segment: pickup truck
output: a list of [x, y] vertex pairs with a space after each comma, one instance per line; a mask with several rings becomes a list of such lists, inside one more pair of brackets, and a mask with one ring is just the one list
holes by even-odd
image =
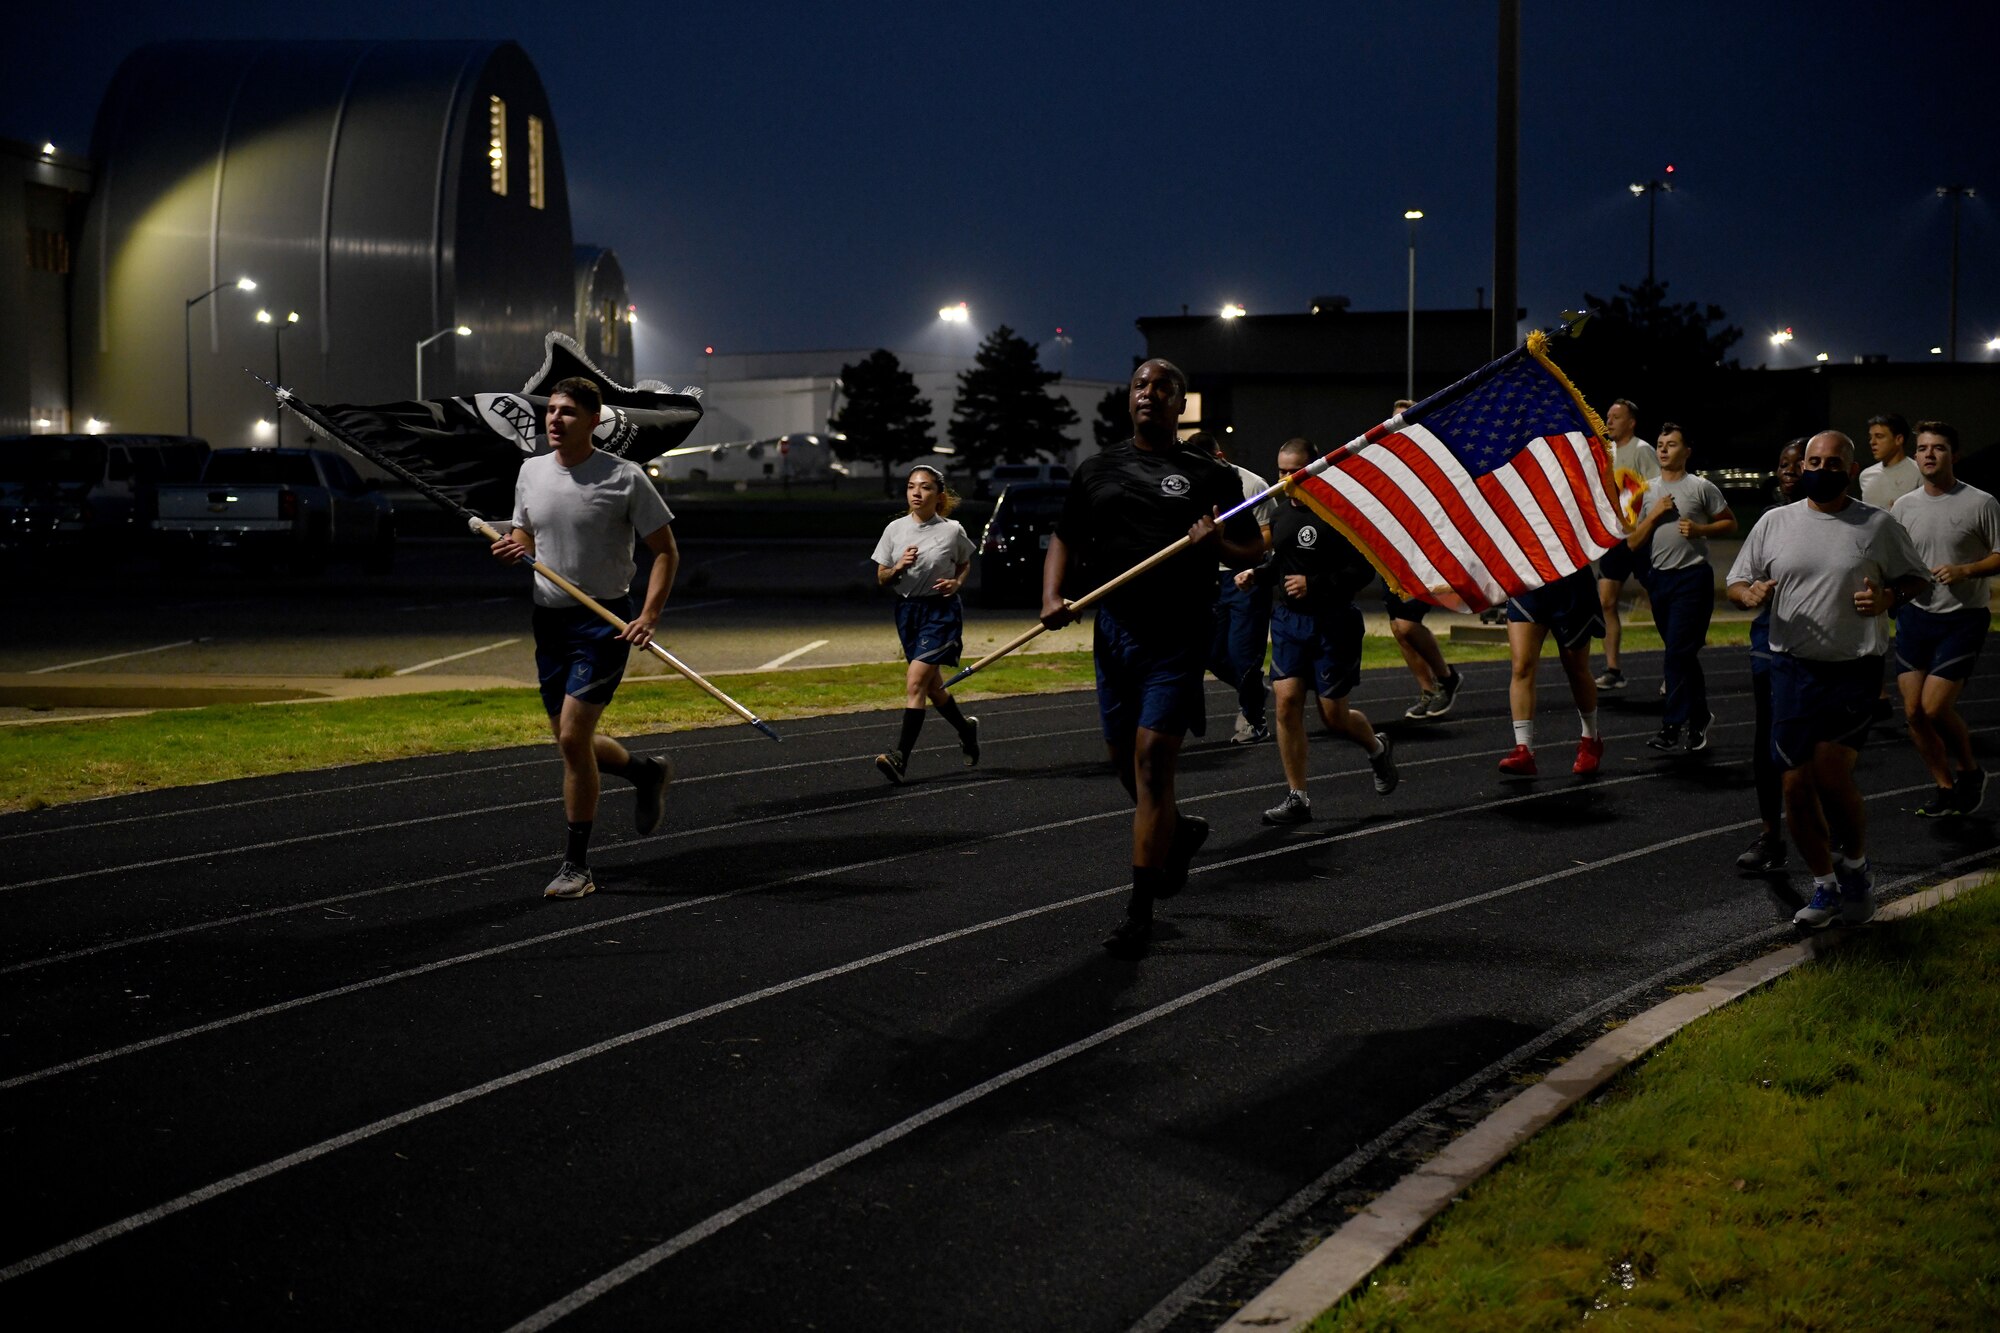
[[160, 486], [154, 530], [165, 551], [196, 557], [208, 552], [229, 552], [245, 559], [278, 558], [301, 570], [316, 570], [332, 557], [358, 558], [368, 572], [386, 572], [393, 564], [397, 530], [389, 497], [363, 480], [341, 454], [320, 450], [272, 449], [219, 449], [211, 453], [199, 483]]
[[210, 448], [203, 440], [175, 436], [50, 434], [0, 437], [0, 553], [64, 546], [90, 554], [116, 555], [136, 548], [151, 529], [159, 486], [198, 478]]

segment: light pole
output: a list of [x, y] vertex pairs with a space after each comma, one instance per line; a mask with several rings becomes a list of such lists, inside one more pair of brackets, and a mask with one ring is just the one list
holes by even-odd
[[[282, 371], [282, 336], [287, 329], [297, 324], [300, 318], [297, 311], [289, 311], [282, 321], [266, 309], [260, 309], [256, 315], [257, 322], [273, 326], [274, 348], [274, 381], [281, 386], [285, 383]], [[277, 447], [283, 448], [283, 417], [281, 409], [275, 416], [274, 424]], [[310, 448], [310, 432], [307, 439]]]
[[[1670, 181], [1655, 178], [1642, 183], [1632, 183], [1627, 187], [1635, 197], [1646, 196], [1648, 203], [1647, 284], [1654, 283], [1657, 197], [1661, 193], [1672, 192], [1674, 187]], [[1670, 176], [1675, 168], [1670, 164], [1665, 167], [1665, 174]]]
[[1405, 397], [1414, 401], [1414, 331], [1416, 275], [1416, 246], [1417, 222], [1425, 216], [1419, 209], [1407, 209], [1403, 215], [1408, 223], [1408, 285], [1406, 355], [1406, 388]]
[[184, 360], [185, 382], [185, 434], [192, 437], [193, 384], [191, 342], [191, 313], [196, 304], [231, 285], [245, 292], [255, 290], [257, 283], [248, 277], [240, 277], [233, 282], [221, 283], [195, 296], [186, 299], [184, 309]]
[[1955, 362], [1957, 358], [1960, 214], [1961, 200], [1976, 197], [1976, 191], [1971, 187], [1963, 185], [1937, 186], [1936, 193], [1939, 198], [1950, 198], [1952, 231], [1948, 333], [1946, 345], [1949, 360]]
[[440, 330], [416, 342], [416, 397], [418, 401], [423, 401], [423, 355], [425, 348], [446, 336], [455, 334], [462, 337], [470, 336], [472, 332], [471, 328], [462, 324]]

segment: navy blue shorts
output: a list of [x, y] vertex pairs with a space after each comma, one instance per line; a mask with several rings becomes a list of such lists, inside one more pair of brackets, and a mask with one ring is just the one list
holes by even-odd
[[1384, 610], [1393, 619], [1417, 622], [1421, 623], [1432, 605], [1421, 600], [1401, 598], [1393, 593], [1384, 591]]
[[1349, 605], [1314, 616], [1279, 605], [1273, 608], [1271, 631], [1272, 646], [1270, 675], [1272, 680], [1301, 679], [1308, 681], [1322, 700], [1336, 700], [1347, 696], [1358, 683], [1365, 621], [1358, 608]]
[[1177, 737], [1202, 730], [1206, 711], [1203, 682], [1212, 634], [1212, 617], [1194, 609], [1173, 623], [1137, 632], [1116, 620], [1108, 610], [1100, 609], [1096, 616], [1093, 648], [1102, 730], [1107, 741], [1118, 745], [1132, 742], [1140, 728]]
[[896, 616], [897, 629], [906, 661], [920, 661], [941, 666], [958, 666], [961, 657], [963, 624], [962, 601], [957, 595], [945, 596], [912, 596], [899, 601]]
[[1973, 608], [1951, 613], [1933, 613], [1914, 606], [1905, 606], [1896, 613], [1895, 654], [1897, 672], [1919, 672], [1950, 681], [1964, 681], [1971, 676], [1992, 622], [1990, 609]]
[[1597, 577], [1620, 582], [1636, 576], [1643, 579], [1647, 563], [1621, 539], [1597, 559]]
[[1604, 635], [1604, 624], [1593, 577], [1586, 566], [1556, 581], [1510, 599], [1506, 605], [1509, 623], [1533, 623], [1548, 627], [1560, 648], [1569, 649]]
[[1864, 747], [1883, 679], [1883, 660], [1878, 655], [1832, 662], [1800, 658], [1784, 652], [1773, 652], [1770, 671], [1772, 705], [1772, 753], [1781, 769], [1795, 768], [1809, 762], [1818, 743], [1832, 743], [1858, 751]]
[[1767, 605], [1752, 622], [1749, 634], [1751, 654], [1751, 669], [1754, 676], [1764, 676], [1768, 674], [1773, 653], [1769, 645], [1769, 632], [1770, 614]]
[[[611, 701], [628, 662], [630, 645], [618, 638], [616, 628], [585, 607], [550, 608], [535, 606], [532, 617], [536, 663], [544, 708], [552, 718], [560, 713], [565, 695], [602, 707]], [[627, 597], [601, 600], [604, 606], [625, 620], [631, 616], [631, 599]]]

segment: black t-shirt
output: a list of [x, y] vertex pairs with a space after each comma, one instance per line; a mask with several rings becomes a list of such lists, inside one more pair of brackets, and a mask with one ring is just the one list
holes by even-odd
[[[1276, 587], [1278, 599], [1290, 610], [1316, 615], [1351, 603], [1355, 594], [1372, 580], [1374, 571], [1360, 551], [1338, 530], [1305, 505], [1287, 501], [1280, 504], [1272, 522], [1272, 556], [1258, 571], [1258, 584]], [[1295, 574], [1307, 577], [1307, 597], [1297, 600], [1284, 591], [1284, 577]]]
[[[1242, 482], [1235, 469], [1201, 452], [1178, 444], [1164, 451], [1142, 450], [1130, 439], [1085, 460], [1075, 471], [1056, 530], [1082, 575], [1077, 582], [1083, 592], [1095, 588], [1185, 536], [1193, 522], [1219, 508], [1225, 512], [1243, 502]], [[1162, 624], [1214, 606], [1218, 551], [1210, 544], [1183, 552], [1110, 594], [1102, 603], [1122, 622], [1133, 625]], [[1253, 511], [1247, 510], [1223, 525], [1231, 541], [1253, 543], [1260, 537]]]

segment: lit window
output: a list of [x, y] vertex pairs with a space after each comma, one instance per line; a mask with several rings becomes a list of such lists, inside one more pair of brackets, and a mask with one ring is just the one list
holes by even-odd
[[528, 173], [529, 205], [535, 209], [543, 209], [545, 205], [544, 146], [544, 126], [540, 118], [532, 115], [527, 118], [528, 142]]
[[489, 99], [489, 169], [491, 188], [495, 194], [505, 196], [508, 191], [506, 140], [506, 107], [504, 99], [492, 95]]

